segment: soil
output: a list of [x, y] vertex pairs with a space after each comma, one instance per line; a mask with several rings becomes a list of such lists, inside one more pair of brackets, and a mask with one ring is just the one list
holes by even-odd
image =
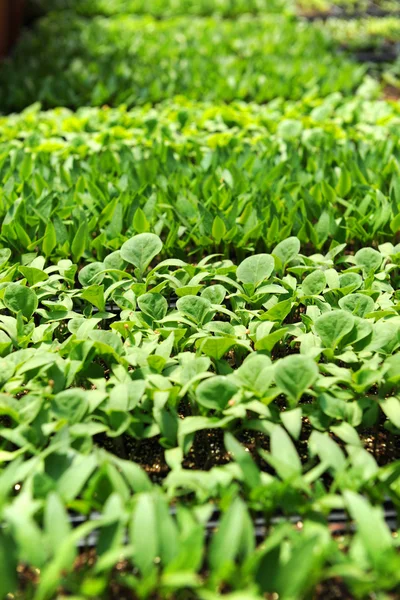
[[400, 87], [396, 87], [391, 85], [386, 85], [383, 91], [383, 99], [391, 101], [399, 101], [400, 99]]
[[[119, 440], [111, 439], [102, 434], [95, 437], [96, 443], [100, 446], [122, 458], [133, 461], [143, 468], [154, 483], [160, 483], [169, 474], [169, 468], [164, 457], [164, 450], [159, 441], [159, 436], [149, 439], [137, 440], [128, 435], [121, 436]], [[186, 455], [183, 461], [183, 468], [188, 469], [207, 471], [216, 466], [220, 466], [231, 462], [231, 456], [224, 448], [224, 430], [211, 429], [197, 432], [190, 452]], [[366, 450], [373, 455], [380, 467], [400, 459], [400, 438], [391, 434], [381, 426], [377, 429], [366, 429], [360, 432], [360, 437]], [[261, 433], [243, 429], [235, 435], [249, 453], [262, 471], [273, 473], [270, 467], [259, 455], [258, 448], [269, 451], [269, 438]], [[301, 436], [296, 446], [303, 465], [309, 461], [308, 448], [308, 437], [313, 429], [307, 418], [303, 418], [303, 424]], [[345, 444], [338, 438], [332, 435], [335, 441], [344, 449]]]
[[[116, 566], [111, 576], [110, 581], [100, 596], [96, 596], [96, 600], [140, 600], [126, 584], [126, 579], [132, 572], [129, 563], [121, 560]], [[338, 578], [319, 583], [309, 600], [356, 600], [354, 596], [350, 593], [343, 581]], [[28, 600], [39, 582], [38, 571], [22, 566], [17, 569], [20, 585], [20, 591], [13, 596], [13, 600]], [[75, 563], [75, 572], [77, 584], [89, 566], [90, 569], [96, 562], [96, 556], [94, 550], [79, 555]], [[198, 596], [193, 592], [187, 589], [179, 592], [173, 596], [169, 596], [169, 600], [197, 600]], [[265, 600], [278, 600], [278, 595], [269, 593], [264, 596]], [[67, 590], [60, 585], [59, 594], [65, 594], [67, 598], [73, 590]], [[165, 600], [165, 596], [155, 593], [150, 600]], [[369, 595], [364, 600], [373, 600], [373, 596]], [[396, 596], [389, 594], [388, 598], [395, 600]], [[225, 597], [222, 592], [221, 598]]]

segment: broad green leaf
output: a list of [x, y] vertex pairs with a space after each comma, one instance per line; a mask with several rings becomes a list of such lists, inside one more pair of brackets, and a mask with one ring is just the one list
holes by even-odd
[[143, 274], [155, 256], [156, 256], [161, 252], [163, 245], [159, 237], [152, 233], [142, 233], [135, 236], [123, 244], [121, 248], [121, 257], [127, 262], [138, 268], [141, 274]]
[[6, 288], [3, 300], [6, 307], [14, 313], [21, 312], [25, 318], [29, 319], [38, 307], [38, 300], [36, 294], [32, 289], [16, 283], [9, 283]]
[[283, 424], [287, 430], [291, 435], [295, 439], [299, 439], [302, 427], [302, 409], [299, 407], [291, 410], [287, 410], [283, 412], [281, 412], [280, 416]]
[[56, 395], [53, 400], [52, 409], [56, 416], [61, 419], [65, 419], [71, 423], [77, 423], [81, 421], [88, 409], [88, 404], [87, 393], [83, 390], [79, 388], [72, 388], [74, 389], [65, 390]]
[[339, 300], [339, 305], [342, 309], [350, 312], [355, 315], [359, 317], [363, 317], [374, 310], [375, 303], [371, 297], [363, 294], [356, 293], [345, 296]]
[[302, 289], [304, 294], [308, 296], [318, 295], [325, 289], [326, 285], [326, 278], [324, 272], [319, 270], [316, 270], [309, 274], [304, 280], [302, 284]]
[[381, 320], [374, 324], [373, 327], [372, 338], [369, 344], [363, 349], [370, 351], [378, 352], [386, 354], [390, 354], [400, 346], [400, 325], [391, 319], [386, 320]]
[[123, 475], [133, 492], [138, 493], [145, 492], [149, 492], [153, 489], [151, 481], [145, 471], [137, 464], [129, 460], [124, 460], [112, 455], [111, 459], [116, 465]]
[[338, 182], [336, 186], [336, 190], [339, 195], [344, 199], [350, 191], [352, 186], [352, 181], [351, 176], [349, 172], [345, 167], [340, 167], [340, 174]]
[[82, 286], [89, 286], [95, 284], [101, 284], [104, 278], [104, 263], [98, 262], [94, 262], [85, 266], [79, 271], [78, 278]]
[[361, 266], [366, 273], [377, 271], [380, 267], [382, 263], [383, 257], [380, 253], [372, 248], [361, 248], [355, 255], [355, 261], [356, 265]]
[[388, 381], [395, 383], [400, 381], [400, 353], [396, 353], [396, 354], [387, 358], [384, 364], [387, 370], [385, 375]]
[[[90, 454], [88, 455], [76, 455], [68, 468], [57, 481], [56, 489], [65, 502], [69, 502], [75, 499], [81, 492], [88, 480], [98, 467], [98, 462], [96, 454]], [[57, 466], [61, 462], [60, 456], [55, 456], [55, 462]]]
[[2, 268], [8, 261], [11, 256], [11, 250], [8, 248], [1, 248], [0, 251], [0, 268]]
[[206, 355], [215, 360], [219, 360], [235, 345], [235, 341], [231, 338], [225, 337], [210, 336], [205, 338], [200, 344], [199, 349]]
[[15, 542], [10, 534], [4, 531], [0, 531], [0, 597], [5, 599], [9, 593], [10, 597], [17, 589], [18, 584], [17, 579], [18, 551], [15, 545]]
[[95, 284], [89, 286], [84, 289], [80, 297], [89, 302], [97, 308], [100, 312], [104, 312], [105, 310], [104, 285], [99, 285]]
[[346, 460], [343, 452], [341, 449], [328, 434], [325, 434], [315, 430], [313, 430], [310, 437], [309, 442], [311, 453], [319, 456], [321, 461], [327, 464], [335, 470], [341, 471], [346, 466]]
[[175, 521], [171, 515], [169, 503], [161, 495], [155, 497], [157, 524], [157, 530], [159, 541], [159, 555], [163, 566], [166, 566], [173, 562], [179, 551], [179, 547], [178, 530]]
[[139, 234], [145, 233], [145, 232], [149, 231], [150, 227], [149, 223], [143, 210], [139, 207], [135, 212], [135, 214], [133, 220], [133, 227], [135, 231]]
[[22, 265], [19, 269], [20, 273], [26, 278], [29, 285], [33, 286], [40, 282], [48, 280], [49, 277], [47, 273], [46, 273], [40, 269], [32, 267], [23, 267]]
[[159, 321], [165, 317], [167, 313], [168, 308], [168, 304], [165, 298], [161, 294], [155, 293], [147, 293], [138, 297], [137, 301], [139, 306], [140, 310], [154, 320]]
[[180, 312], [184, 315], [188, 317], [192, 320], [198, 325], [202, 324], [210, 311], [211, 307], [210, 301], [205, 298], [198, 296], [188, 295], [178, 299], [177, 303], [177, 307]]
[[354, 325], [354, 319], [349, 312], [342, 310], [334, 310], [322, 314], [315, 322], [315, 331], [321, 339], [323, 345], [328, 348], [336, 348], [340, 342], [352, 329]]
[[400, 400], [393, 396], [392, 396], [380, 401], [379, 403], [383, 411], [388, 418], [396, 427], [400, 429]]
[[300, 248], [300, 240], [296, 237], [289, 237], [278, 244], [273, 250], [272, 254], [278, 258], [280, 262], [283, 267], [289, 262], [295, 258], [299, 254]]
[[238, 390], [237, 386], [226, 376], [216, 376], [205, 380], [200, 383], [196, 390], [196, 397], [199, 404], [208, 408], [219, 410], [223, 410], [228, 404], [228, 403]]
[[123, 346], [121, 339], [115, 332], [109, 331], [96, 330], [90, 332], [89, 337], [100, 345], [101, 351], [107, 352], [107, 347], [111, 348], [119, 357], [124, 353]]
[[273, 379], [274, 373], [273, 369], [271, 365], [271, 361], [267, 356], [256, 353], [252, 353], [247, 357], [243, 363], [235, 373], [235, 378], [246, 388], [253, 391], [259, 395], [263, 395], [270, 385]]
[[290, 312], [292, 308], [292, 299], [289, 299], [279, 302], [274, 305], [261, 315], [261, 320], [274, 321], [282, 323], [285, 318]]
[[280, 389], [287, 395], [291, 404], [296, 404], [300, 399], [304, 392], [316, 382], [319, 373], [318, 368], [313, 359], [302, 355], [290, 355], [280, 360], [275, 367], [275, 380]]
[[331, 427], [331, 431], [339, 438], [347, 444], [354, 446], [362, 446], [362, 443], [358, 434], [357, 430], [348, 423], [347, 422], [343, 422], [338, 425]]
[[201, 292], [201, 296], [211, 302], [211, 304], [222, 304], [223, 301], [226, 295], [226, 290], [223, 285], [218, 284], [213, 285], [209, 285]]
[[269, 278], [274, 268], [274, 260], [272, 256], [267, 254], [259, 254], [246, 258], [241, 262], [236, 271], [236, 276], [239, 281], [245, 284], [250, 284], [256, 287], [265, 280]]

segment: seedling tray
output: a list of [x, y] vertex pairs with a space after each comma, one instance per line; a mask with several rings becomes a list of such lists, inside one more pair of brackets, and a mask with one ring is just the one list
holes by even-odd
[[[300, 515], [295, 515], [288, 517], [281, 515], [276, 515], [268, 520], [260, 513], [256, 513], [253, 519], [254, 532], [257, 543], [263, 542], [267, 537], [269, 528], [284, 522], [292, 523], [295, 526], [301, 527], [303, 519]], [[329, 515], [327, 520], [330, 531], [333, 536], [339, 536], [347, 534], [354, 534], [356, 530], [355, 525], [344, 510], [333, 510]], [[398, 514], [394, 505], [390, 500], [386, 500], [383, 505], [385, 522], [390, 530], [395, 533], [399, 526], [399, 519]], [[79, 549], [84, 550], [91, 549], [96, 547], [99, 535], [99, 531], [95, 530], [87, 536], [81, 539], [77, 545]], [[219, 510], [215, 510], [212, 514], [206, 526], [206, 535], [208, 540], [219, 527], [221, 518], [221, 514]], [[101, 516], [99, 512], [93, 512], [87, 517], [80, 515], [70, 515], [70, 523], [74, 528], [88, 521], [99, 520]], [[173, 516], [176, 512], [173, 506], [170, 511]], [[127, 532], [125, 535], [125, 541], [127, 541]]]
[[371, 7], [364, 11], [347, 12], [346, 10], [336, 7], [335, 9], [328, 12], [315, 13], [311, 14], [304, 13], [300, 13], [299, 16], [304, 19], [311, 22], [318, 21], [326, 21], [330, 19], [356, 20], [368, 17], [384, 18], [385, 17], [400, 17], [400, 10], [394, 12]]

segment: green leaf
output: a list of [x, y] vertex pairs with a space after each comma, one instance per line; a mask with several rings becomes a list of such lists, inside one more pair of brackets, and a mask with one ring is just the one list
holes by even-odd
[[257, 395], [262, 396], [268, 389], [273, 379], [274, 372], [271, 365], [271, 361], [267, 356], [256, 353], [252, 353], [247, 357], [243, 363], [235, 373], [235, 379], [238, 379], [241, 384], [248, 389], [254, 391]]
[[120, 337], [115, 333], [111, 331], [94, 330], [90, 332], [89, 337], [96, 342], [101, 352], [108, 353], [109, 349], [113, 350], [117, 356], [123, 355], [124, 351], [122, 342]]
[[226, 233], [226, 227], [224, 221], [217, 215], [216, 215], [213, 222], [212, 229], [212, 235], [215, 240], [218, 245], [220, 242], [224, 237]]
[[104, 312], [105, 310], [104, 285], [99, 285], [95, 284], [85, 288], [80, 296], [85, 300], [86, 300], [96, 307], [100, 312]]
[[0, 251], [0, 268], [2, 268], [8, 261], [11, 255], [11, 250], [8, 248], [1, 248]]
[[274, 249], [272, 255], [278, 258], [283, 268], [289, 262], [295, 258], [299, 254], [300, 248], [300, 240], [296, 237], [290, 237], [278, 244]]
[[224, 438], [224, 443], [227, 450], [238, 464], [242, 472], [244, 482], [251, 488], [258, 487], [261, 483], [261, 477], [260, 472], [252, 457], [231, 433], [225, 433]]
[[277, 425], [272, 430], [270, 443], [271, 445], [271, 450], [270, 450], [272, 459], [271, 464], [276, 470], [281, 479], [290, 479], [297, 475], [301, 475], [302, 467], [300, 459], [293, 443], [289, 436], [283, 428]]
[[61, 547], [71, 530], [71, 526], [65, 509], [63, 503], [57, 493], [51, 492], [46, 500], [44, 515], [44, 523], [46, 535], [53, 553]]
[[177, 307], [180, 312], [184, 315], [188, 317], [192, 320], [199, 325], [203, 323], [209, 312], [211, 308], [211, 302], [205, 298], [198, 296], [188, 295], [178, 299], [177, 303]]
[[388, 418], [396, 427], [400, 429], [400, 400], [397, 398], [392, 396], [379, 401], [379, 403], [383, 411]]
[[274, 260], [272, 256], [267, 254], [259, 254], [246, 258], [241, 262], [236, 271], [236, 276], [238, 280], [245, 284], [250, 284], [256, 287], [266, 279], [269, 278], [274, 268]]
[[178, 530], [175, 522], [171, 514], [169, 505], [166, 499], [160, 495], [155, 497], [156, 508], [157, 530], [159, 541], [159, 555], [161, 559], [161, 565], [166, 566], [173, 562], [178, 554], [179, 548]]
[[29, 319], [38, 307], [38, 300], [35, 292], [31, 289], [16, 283], [9, 283], [6, 288], [3, 300], [6, 307], [11, 311], [15, 313], [21, 311], [23, 316]]
[[12, 594], [17, 591], [18, 585], [17, 578], [18, 554], [13, 537], [4, 531], [0, 531], [0, 598], [6, 598], [8, 594]]
[[168, 308], [168, 304], [165, 298], [161, 294], [155, 293], [147, 293], [138, 297], [137, 301], [140, 309], [143, 313], [147, 315], [154, 320], [159, 321], [165, 317], [167, 313]]
[[79, 272], [78, 277], [80, 284], [85, 287], [95, 284], [99, 284], [103, 281], [104, 277], [104, 272], [105, 264], [100, 262], [94, 262], [84, 266]]
[[344, 469], [346, 465], [345, 455], [339, 446], [328, 435], [315, 430], [311, 434], [309, 441], [310, 450], [313, 455], [317, 454], [320, 458], [321, 462], [323, 462], [334, 469], [340, 471]]
[[215, 336], [213, 337], [209, 336], [202, 340], [199, 347], [202, 352], [207, 356], [216, 360], [220, 360], [235, 344], [235, 340], [227, 337], [219, 337]]
[[345, 296], [339, 300], [339, 306], [344, 310], [348, 311], [357, 316], [362, 318], [367, 314], [373, 311], [375, 304], [372, 298], [368, 296], [363, 294], [356, 293]]
[[357, 266], [361, 266], [366, 273], [374, 272], [378, 270], [382, 264], [383, 256], [377, 251], [372, 248], [361, 248], [355, 255], [355, 262]]
[[348, 445], [357, 446], [361, 447], [362, 445], [359, 435], [356, 429], [353, 428], [348, 422], [343, 422], [338, 425], [330, 428], [334, 434]]
[[372, 507], [367, 500], [354, 492], [348, 490], [343, 492], [344, 497], [349, 509], [352, 519], [356, 522], [358, 535], [362, 539], [364, 547], [371, 561], [376, 567], [383, 566], [387, 561], [393, 551], [391, 533], [384, 520], [382, 509], [379, 507]]
[[135, 236], [123, 244], [121, 248], [121, 255], [124, 260], [138, 268], [142, 275], [155, 256], [156, 256], [161, 252], [163, 245], [160, 239], [157, 235], [150, 233], [142, 233]]
[[318, 295], [325, 289], [326, 285], [326, 278], [324, 272], [320, 270], [316, 270], [309, 274], [304, 280], [302, 284], [302, 288], [304, 295], [310, 296], [314, 295]]
[[222, 517], [217, 531], [214, 535], [212, 539], [209, 551], [209, 563], [212, 570], [219, 572], [224, 572], [226, 565], [234, 564], [235, 559], [244, 560], [254, 549], [254, 532], [252, 522], [248, 514], [245, 504], [240, 498], [236, 498]]
[[47, 223], [43, 240], [42, 245], [42, 250], [46, 257], [50, 256], [57, 244], [57, 240], [55, 228], [52, 222], [50, 219]]
[[88, 227], [86, 221], [83, 221], [80, 225], [73, 239], [71, 246], [71, 250], [74, 262], [78, 263], [80, 259], [84, 253], [87, 246], [89, 236], [88, 231]]
[[302, 410], [299, 406], [297, 408], [290, 410], [285, 411], [280, 414], [282, 422], [287, 430], [291, 435], [295, 439], [299, 439], [302, 427]]
[[54, 398], [52, 406], [53, 411], [58, 418], [65, 419], [71, 423], [77, 423], [81, 421], [88, 409], [88, 404], [87, 395], [85, 391], [79, 388], [72, 388], [74, 389], [65, 390], [56, 395]]
[[[267, 352], [271, 352], [276, 344], [284, 337], [288, 330], [289, 329], [285, 327], [277, 330], [257, 340], [254, 346], [255, 350], [266, 350]], [[277, 316], [276, 311], [275, 314], [271, 315], [273, 317]], [[279, 320], [281, 320], [281, 316], [279, 314]]]
[[290, 355], [280, 360], [275, 367], [275, 380], [280, 389], [287, 395], [291, 404], [296, 404], [299, 400], [304, 392], [315, 383], [319, 374], [318, 368], [313, 359], [306, 356], [298, 355]]
[[48, 274], [40, 269], [32, 267], [28, 267], [20, 266], [18, 270], [19, 270], [22, 275], [26, 278], [29, 285], [33, 286], [40, 282], [48, 280], [49, 278]]
[[[91, 476], [98, 468], [98, 462], [96, 454], [82, 455], [77, 454], [73, 459], [68, 469], [58, 478], [56, 487], [58, 492], [64, 501], [69, 502], [75, 499], [80, 493]], [[58, 464], [63, 465], [60, 455], [55, 456], [55, 469]]]
[[352, 185], [351, 175], [347, 169], [341, 166], [340, 170], [340, 174], [338, 182], [336, 186], [336, 190], [339, 195], [343, 198], [350, 192]]
[[131, 524], [130, 531], [130, 539], [133, 546], [133, 562], [140, 570], [144, 576], [148, 576], [155, 567], [155, 560], [159, 555], [160, 547], [158, 526], [157, 522], [155, 500], [153, 494], [149, 493], [141, 493], [138, 497]]
[[120, 459], [115, 456], [111, 455], [111, 459], [123, 475], [133, 492], [137, 493], [146, 492], [150, 492], [153, 488], [151, 481], [145, 471], [137, 464], [129, 460]]
[[237, 386], [226, 376], [218, 376], [218, 375], [205, 380], [200, 383], [196, 390], [196, 397], [199, 404], [208, 408], [219, 410], [223, 410], [228, 404], [228, 403], [238, 390]]
[[149, 223], [143, 210], [139, 207], [135, 212], [135, 214], [133, 220], [133, 227], [135, 231], [139, 234], [149, 231], [150, 227]]
[[315, 322], [315, 331], [321, 339], [323, 345], [327, 348], [335, 349], [343, 338], [351, 331], [354, 325], [354, 318], [349, 312], [342, 310], [334, 310], [322, 314]]
[[223, 286], [219, 284], [209, 285], [201, 292], [201, 296], [206, 299], [212, 304], [221, 305], [226, 295], [227, 291]]
[[262, 321], [276, 321], [281, 323], [290, 312], [292, 308], [292, 299], [289, 299], [279, 302], [274, 305], [264, 313], [260, 317]]

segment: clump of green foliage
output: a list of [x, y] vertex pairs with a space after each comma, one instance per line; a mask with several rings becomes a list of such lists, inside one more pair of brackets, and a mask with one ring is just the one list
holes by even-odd
[[9, 112], [19, 110], [36, 101], [40, 101], [47, 107], [62, 105], [74, 108], [84, 105], [122, 104], [133, 105], [159, 102], [178, 94], [192, 99], [230, 102], [234, 100], [265, 102], [277, 97], [299, 99], [308, 94], [323, 97], [338, 91], [349, 94], [360, 84], [365, 69], [337, 55], [333, 40], [318, 28], [278, 15], [244, 16], [236, 21], [201, 18], [179, 17], [161, 21], [148, 17], [133, 17], [129, 15], [118, 15], [111, 18], [97, 17], [93, 19], [79, 18], [68, 12], [60, 16], [56, 13], [44, 18], [20, 40], [9, 63], [0, 66], [0, 84], [3, 91], [0, 103], [0, 110]]
[[110, 16], [117, 14], [141, 14], [150, 15], [160, 18], [167, 18], [182, 15], [207, 16], [216, 15], [228, 18], [234, 18], [244, 14], [259, 14], [275, 12], [282, 12], [283, 9], [287, 10], [291, 8], [291, 0], [164, 0], [115, 0], [111, 2], [107, 0], [31, 0], [31, 10], [43, 13], [51, 11], [72, 10], [80, 15], [89, 16], [101, 15]]
[[400, 153], [397, 133], [400, 117], [398, 106], [361, 99], [346, 101], [336, 94], [324, 100], [287, 104], [275, 102], [267, 107], [239, 104], [229, 106], [179, 102], [166, 104], [152, 111], [148, 106], [131, 111], [83, 109], [76, 113], [66, 110], [40, 112], [34, 107], [19, 115], [0, 119], [0, 174], [3, 190], [0, 211], [2, 239], [16, 256], [40, 250], [46, 256], [90, 260], [94, 253], [99, 261], [136, 233], [154, 231], [165, 240], [165, 254], [185, 259], [188, 250], [194, 261], [211, 249], [239, 259], [249, 252], [269, 250], [284, 238], [293, 235], [318, 250], [334, 239], [340, 242], [350, 241], [355, 248], [372, 241], [391, 241], [399, 226], [400, 199], [398, 158]]
[[[99, 561], [81, 589], [106, 589], [107, 574], [123, 558], [135, 565], [138, 573], [123, 580], [143, 599], [157, 589], [201, 590], [225, 584], [237, 590], [276, 591], [287, 598], [303, 596], [318, 581], [334, 574], [346, 577], [357, 547], [362, 546], [371, 576], [367, 584], [360, 573], [353, 573], [347, 582], [359, 597], [376, 586], [391, 589], [397, 580], [399, 557], [381, 514], [369, 504], [398, 494], [396, 462], [382, 467], [362, 446], [369, 429], [380, 425], [393, 437], [400, 433], [400, 400], [398, 396], [400, 327], [397, 305], [400, 247], [387, 243], [377, 250], [367, 247], [343, 256], [344, 245], [333, 245], [327, 254], [303, 255], [297, 237], [283, 239], [270, 254], [252, 254], [237, 264], [227, 259], [205, 256], [196, 266], [174, 258], [158, 261], [164, 244], [155, 233], [139, 233], [101, 261], [78, 266], [66, 258], [48, 266], [43, 255], [10, 262], [11, 250], [2, 249], [1, 296], [1, 410], [9, 422], [0, 430], [2, 462], [10, 464], [2, 473], [3, 555], [12, 539], [13, 550], [7, 557], [3, 591], [15, 591], [14, 569], [20, 560], [43, 570], [35, 598], [52, 598], [62, 576], [67, 590], [73, 591], [77, 581], [72, 562], [77, 541], [95, 529]], [[129, 459], [129, 447], [158, 438], [167, 472], [160, 489]], [[276, 528], [269, 542], [255, 551], [255, 531], [248, 510], [263, 512], [270, 517], [279, 509], [286, 515], [299, 514], [305, 523], [301, 536], [285, 523]], [[346, 561], [329, 534], [326, 518], [332, 508], [346, 507], [360, 525], [359, 535], [350, 542]], [[226, 464], [204, 471], [187, 467], [186, 456], [196, 456], [202, 434], [221, 431]], [[220, 500], [222, 509], [229, 499], [228, 507], [205, 558], [204, 527], [210, 514], [203, 502]], [[294, 568], [281, 544], [292, 546], [293, 562], [300, 551], [308, 557], [301, 579], [292, 581], [285, 574]], [[102, 515], [72, 531], [63, 505], [82, 514], [101, 509]], [[267, 470], [237, 440], [251, 432], [268, 445], [258, 450]], [[191, 495], [192, 513], [178, 503], [177, 521], [168, 511], [167, 500]], [[381, 533], [379, 554], [366, 524], [372, 520]], [[100, 434], [114, 449], [114, 454], [98, 448], [95, 440]], [[197, 547], [192, 561], [187, 558], [188, 545]], [[126, 526], [129, 531], [129, 545], [121, 546]], [[275, 565], [276, 581], [264, 576]], [[300, 448], [304, 434], [307, 440], [307, 457]], [[206, 579], [202, 572], [204, 559], [210, 569]], [[213, 466], [212, 449], [206, 449], [207, 460]], [[23, 490], [12, 500], [15, 483]], [[237, 497], [238, 484], [248, 504]]]

